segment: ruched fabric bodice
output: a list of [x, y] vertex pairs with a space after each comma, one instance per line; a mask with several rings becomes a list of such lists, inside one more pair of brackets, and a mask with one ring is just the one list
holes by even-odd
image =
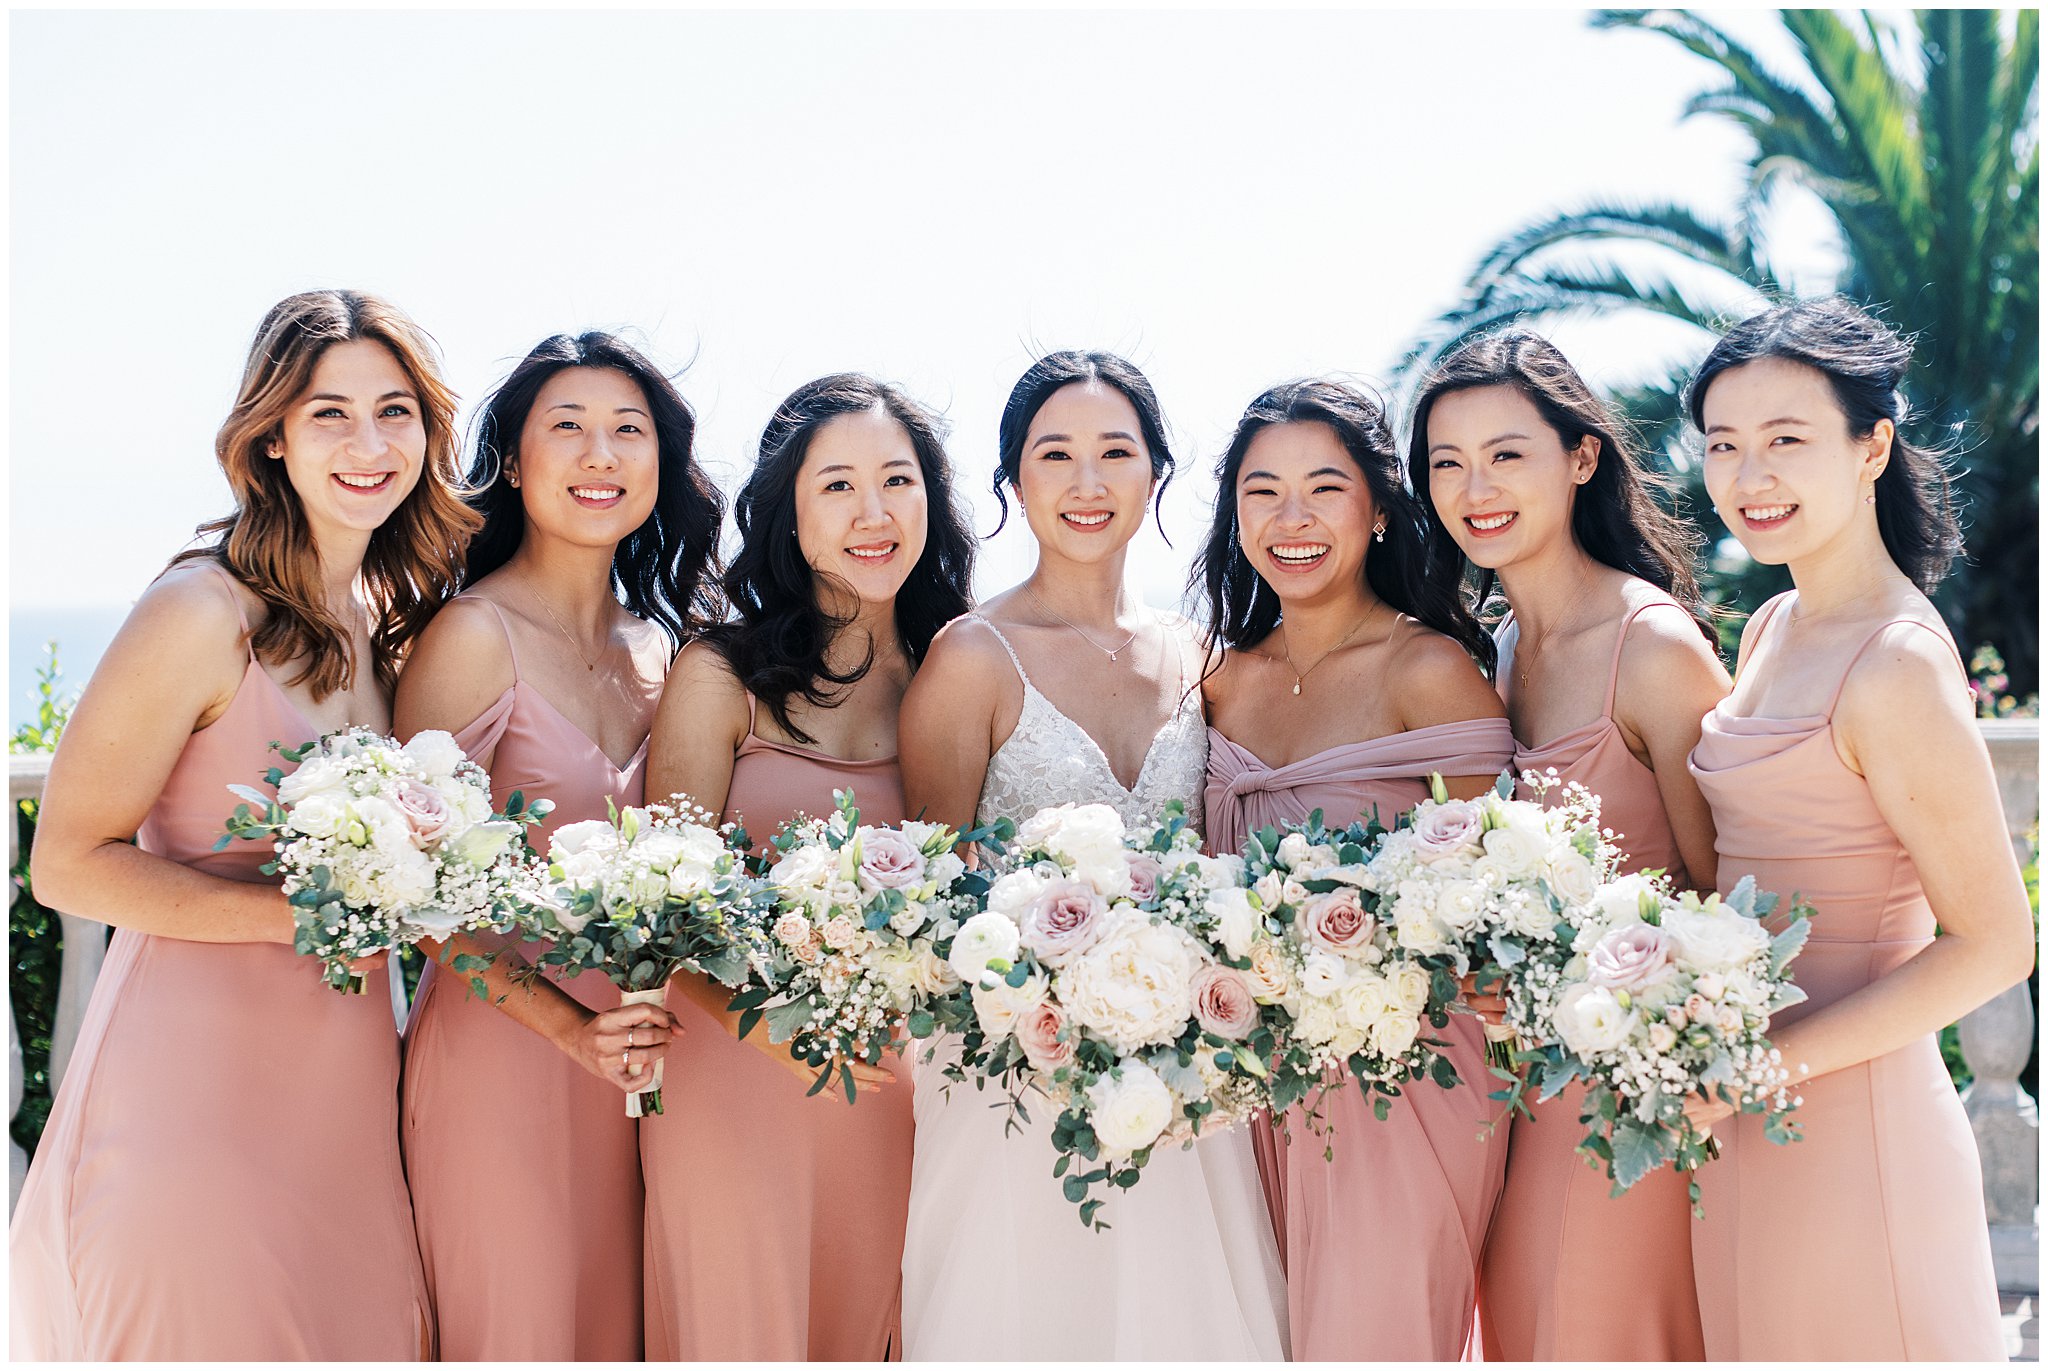
[[[403, 1131], [421, 1249], [441, 1328], [441, 1355], [448, 1360], [638, 1360], [642, 1354], [641, 1243], [643, 1200], [637, 1127], [624, 1113], [624, 1095], [547, 1040], [472, 993], [467, 977], [436, 959], [423, 971], [406, 1031]], [[550, 833], [567, 823], [606, 819], [609, 808], [643, 804], [647, 745], [644, 737], [623, 770], [523, 676], [502, 610], [480, 595], [469, 598], [490, 606], [505, 632], [515, 679], [488, 709], [453, 735], [466, 755], [488, 761], [494, 806], [501, 810], [513, 792], [555, 803], [545, 822], [527, 829], [528, 839], [545, 854]], [[618, 1007], [620, 992], [605, 975], [590, 970], [555, 983], [592, 1012]], [[484, 935], [486, 946], [511, 943], [515, 957], [530, 949], [521, 939]], [[554, 1293], [544, 1302], [529, 1297], [537, 1287]]]
[[763, 846], [784, 823], [803, 814], [824, 819], [834, 813], [834, 790], [852, 791], [864, 825], [893, 826], [906, 816], [900, 765], [896, 756], [859, 761], [836, 758], [811, 750], [760, 738], [751, 728], [736, 753], [725, 811], [727, 819], [743, 821], [755, 846]]
[[[2004, 1360], [1978, 1157], [1972, 1131], [1931, 1034], [1890, 1053], [1810, 1079], [1798, 1086], [1801, 1141], [1777, 1146], [1764, 1139], [1758, 1115], [1739, 1116], [1715, 1125], [1723, 1155], [1698, 1173], [1706, 1218], [1693, 1226], [1693, 1255], [1708, 1359]], [[1799, 896], [1815, 908], [1809, 940], [1791, 970], [1809, 1000], [1773, 1016], [1773, 1034], [1869, 985], [1929, 946], [1936, 924], [1912, 861], [1876, 806], [1867, 781], [1848, 768], [1835, 749], [1832, 719], [1843, 689], [1839, 683], [1824, 714], [1779, 720], [1738, 716], [1724, 702], [1707, 715], [1689, 766], [1715, 816], [1720, 888], [1752, 875], [1761, 890]], [[1781, 596], [1758, 611], [1747, 670], [1771, 669], [1764, 646]], [[1880, 625], [1843, 666], [1843, 685], [1861, 653], [1896, 625], [1933, 632], [1915, 620]]]

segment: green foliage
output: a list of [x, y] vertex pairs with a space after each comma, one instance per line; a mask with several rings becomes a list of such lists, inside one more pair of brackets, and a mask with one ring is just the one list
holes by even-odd
[[[24, 1093], [22, 1105], [12, 1124], [13, 1139], [32, 1156], [49, 1113], [51, 1097], [48, 1069], [62, 957], [62, 929], [57, 915], [34, 899], [28, 861], [39, 804], [31, 799], [17, 805], [19, 845], [11, 872], [9, 945], [10, 995], [23, 1057]], [[57, 644], [46, 643], [47, 661], [40, 667], [30, 696], [36, 703], [35, 717], [9, 737], [9, 754], [53, 752], [75, 702], [75, 696], [61, 692]]]
[[[1537, 327], [1560, 316], [1650, 311], [1700, 328], [1702, 357], [1713, 333], [1793, 291], [1772, 256], [1773, 199], [1792, 189], [1815, 196], [1832, 217], [1845, 265], [1832, 285], [1920, 339], [1905, 390], [1915, 408], [1905, 438], [1956, 453], [1956, 493], [1971, 552], [1935, 597], [1961, 641], [2001, 645], [2020, 698], [2038, 687], [2038, 11], [1936, 10], [1893, 19], [1820, 10], [1778, 11], [1800, 58], [1796, 70], [1777, 72], [1714, 23], [1686, 10], [1606, 10], [1594, 15], [1595, 27], [1653, 33], [1695, 54], [1711, 78], [1685, 112], [1735, 124], [1749, 139], [1745, 187], [1732, 204], [1704, 209], [1615, 198], [1542, 214], [1481, 255], [1456, 302], [1414, 345], [1400, 366], [1403, 389], [1411, 392], [1428, 366], [1470, 335], [1515, 322]], [[1674, 508], [1718, 542], [1724, 534], [1708, 503], [1680, 404], [1683, 370], [1614, 396], [1643, 439], [1644, 449], [1675, 478]], [[1782, 568], [1756, 566], [1729, 541], [1709, 558], [1704, 584], [1711, 603], [1748, 609], [1789, 583]], [[1722, 647], [1732, 656], [1739, 612], [1725, 624]]]

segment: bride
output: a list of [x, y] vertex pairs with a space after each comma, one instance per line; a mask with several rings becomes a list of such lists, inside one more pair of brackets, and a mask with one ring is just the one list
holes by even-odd
[[[1126, 551], [1171, 460], [1153, 387], [1131, 363], [1108, 353], [1058, 352], [1035, 363], [1015, 386], [1002, 416], [996, 493], [1007, 517], [1010, 486], [1040, 547], [1032, 576], [941, 631], [904, 699], [899, 735], [907, 813], [963, 826], [978, 816], [1024, 819], [1040, 807], [1069, 802], [1107, 802], [1129, 823], [1148, 820], [1177, 798], [1199, 819], [1207, 743], [1199, 698], [1200, 650], [1186, 624], [1134, 605], [1122, 587]], [[998, 1097], [944, 1080], [945, 1045], [928, 1061], [914, 1048], [915, 1143], [903, 1271], [904, 1355], [910, 1359], [1282, 1359], [1285, 1346], [1285, 1287], [1247, 1133], [1233, 1130], [1153, 1157], [1139, 1186], [1111, 1197], [1098, 1216], [1106, 1230], [1085, 1228], [1054, 1178], [1049, 1109], [1041, 1099], [1028, 1128], [1006, 1134]]]

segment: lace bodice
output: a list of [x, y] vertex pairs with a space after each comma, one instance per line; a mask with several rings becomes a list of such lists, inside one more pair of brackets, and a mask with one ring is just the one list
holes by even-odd
[[1094, 739], [1035, 688], [1010, 642], [988, 620], [976, 615], [1008, 652], [1022, 682], [1024, 701], [1018, 724], [988, 762], [977, 810], [977, 822], [1004, 815], [1020, 823], [1041, 807], [1066, 803], [1105, 803], [1114, 808], [1127, 824], [1152, 823], [1170, 799], [1186, 804], [1190, 823], [1200, 827], [1208, 733], [1198, 704], [1183, 678], [1180, 698], [1173, 714], [1151, 740], [1134, 787], [1127, 790], [1116, 777], [1104, 752]]

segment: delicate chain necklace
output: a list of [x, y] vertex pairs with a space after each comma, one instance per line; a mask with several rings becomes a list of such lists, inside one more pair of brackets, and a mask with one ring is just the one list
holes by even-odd
[[1027, 586], [1025, 590], [1026, 595], [1041, 612], [1054, 618], [1076, 633], [1097, 650], [1105, 652], [1111, 662], [1117, 661], [1117, 654], [1128, 648], [1140, 631], [1136, 629], [1115, 649], [1105, 648], [1077, 625], [1051, 609]]
[[[564, 637], [571, 645], [572, 651], [585, 666], [587, 671], [594, 671], [597, 662], [582, 656], [580, 643], [545, 598], [536, 591], [532, 591], [533, 596], [542, 606], [544, 610]], [[605, 649], [601, 647], [597, 660], [601, 661], [605, 653]]]
[[1372, 618], [1369, 610], [1343, 638], [1316, 658], [1306, 671], [1299, 668], [1291, 657], [1291, 652], [1285, 642], [1283, 625], [1283, 657], [1296, 675], [1291, 694], [1298, 696], [1302, 693], [1302, 684], [1306, 677], [1338, 650], [1350, 643]]
[[[1530, 669], [1524, 664], [1529, 657], [1522, 651], [1527, 628], [1518, 620], [1518, 631], [1515, 652], [1517, 681], [1520, 685], [1527, 686]], [[1588, 582], [1566, 612], [1577, 609], [1590, 595], [1594, 587]], [[1533, 648], [1544, 639], [1555, 636], [1562, 632], [1567, 618], [1539, 639], [1532, 640], [1529, 644]]]

